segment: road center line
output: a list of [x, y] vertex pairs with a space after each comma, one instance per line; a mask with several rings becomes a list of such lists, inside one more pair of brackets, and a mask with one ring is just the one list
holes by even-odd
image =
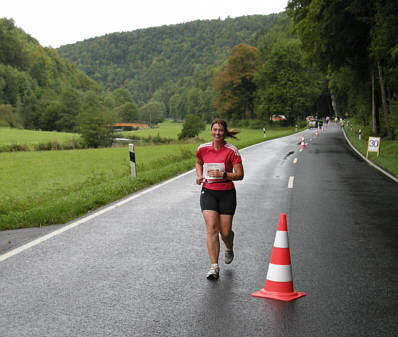
[[298, 160], [297, 156], [295, 159], [294, 157], [293, 163], [296, 164]]
[[293, 188], [294, 178], [294, 176], [290, 176], [289, 179], [288, 184], [288, 188]]

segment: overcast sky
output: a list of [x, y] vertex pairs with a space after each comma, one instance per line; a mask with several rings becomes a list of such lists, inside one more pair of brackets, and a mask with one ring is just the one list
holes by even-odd
[[16, 26], [21, 28], [27, 33], [38, 40], [41, 45], [56, 48], [62, 45], [71, 43], [113, 32], [130, 31], [143, 28], [182, 23], [196, 20], [215, 19], [219, 18], [224, 19], [229, 16], [232, 18], [245, 15], [278, 13], [285, 10], [288, 0], [202, 0], [198, 1], [184, 0], [40, 0], [3, 0], [0, 9], [0, 17], [13, 18]]

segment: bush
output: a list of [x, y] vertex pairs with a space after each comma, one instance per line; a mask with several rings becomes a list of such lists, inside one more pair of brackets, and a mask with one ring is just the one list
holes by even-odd
[[195, 115], [189, 114], [187, 115], [186, 115], [181, 133], [178, 134], [178, 139], [180, 140], [188, 138], [192, 138], [198, 136], [201, 131], [204, 130], [206, 126], [204, 122], [197, 116]]
[[14, 144], [16, 143], [9, 145], [9, 151], [12, 152], [29, 151], [31, 151], [31, 148], [26, 144]]

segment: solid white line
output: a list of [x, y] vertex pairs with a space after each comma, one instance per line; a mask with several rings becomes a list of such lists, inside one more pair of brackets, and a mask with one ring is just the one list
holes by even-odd
[[398, 178], [388, 172], [374, 163], [370, 160], [365, 157], [361, 152], [354, 147], [348, 138], [346, 134], [344, 128], [343, 130], [343, 134], [347, 142], [354, 151], [364, 160], [370, 165], [391, 179], [395, 182], [398, 183]]
[[1, 262], [28, 249], [37, 245], [49, 239], [80, 225], [122, 205], [123, 205], [148, 193], [163, 186], [176, 180], [196, 170], [194, 169], [186, 172], [157, 185], [151, 187], [143, 191], [137, 193], [131, 196], [116, 203], [110, 205], [85, 217], [73, 222], [66, 226], [52, 232], [28, 243], [22, 246], [12, 250], [4, 254], [0, 255], [0, 262]]
[[294, 178], [294, 176], [290, 176], [289, 179], [288, 184], [288, 188], [293, 188]]
[[293, 163], [296, 164], [298, 160], [297, 156], [295, 159], [294, 157]]

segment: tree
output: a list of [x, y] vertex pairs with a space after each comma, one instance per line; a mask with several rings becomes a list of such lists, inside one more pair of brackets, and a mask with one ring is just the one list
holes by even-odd
[[215, 105], [219, 113], [229, 119], [251, 119], [254, 115], [254, 103], [256, 86], [253, 79], [257, 70], [258, 62], [258, 52], [257, 48], [244, 44], [239, 44], [232, 49], [227, 65], [225, 70], [217, 73], [214, 83], [214, 85], [219, 94], [216, 100]]
[[18, 114], [14, 111], [13, 107], [9, 104], [0, 104], [0, 123], [4, 122], [8, 124], [11, 127], [15, 127], [21, 125], [22, 123], [21, 119]]
[[179, 140], [189, 138], [196, 137], [200, 132], [200, 131], [204, 130], [206, 125], [205, 124], [198, 116], [190, 114], [187, 114], [185, 118], [183, 125], [182, 131], [178, 135]]
[[56, 123], [56, 127], [58, 130], [69, 131], [69, 132], [74, 131], [77, 125], [77, 117], [81, 110], [82, 106], [81, 97], [79, 91], [72, 88], [68, 88], [62, 93], [60, 105], [59, 119]]
[[127, 103], [120, 106], [116, 109], [118, 113], [119, 117], [119, 119], [123, 122], [131, 122], [138, 121], [139, 119], [139, 115], [137, 106], [133, 103], [129, 102], [131, 103]]
[[164, 119], [165, 111], [166, 109], [164, 104], [163, 103], [155, 102], [150, 102], [142, 106], [139, 110], [140, 118], [141, 120], [149, 122], [149, 124], [162, 122]]
[[46, 101], [45, 106], [45, 107], [40, 115], [39, 120], [40, 129], [49, 131], [54, 130], [60, 131], [57, 127], [57, 123], [59, 119], [61, 108], [61, 104], [57, 101], [51, 100], [53, 101]]
[[183, 118], [184, 112], [183, 107], [183, 103], [182, 98], [180, 94], [174, 94], [170, 99], [168, 103], [170, 112], [170, 116], [176, 121], [184, 119]]
[[286, 32], [282, 34], [273, 32], [266, 33], [268, 34], [274, 34], [272, 44], [268, 44], [270, 37], [266, 36], [259, 43], [259, 47], [263, 62], [255, 76], [255, 82], [257, 87], [256, 96], [256, 115], [259, 120], [269, 120], [272, 114], [282, 114], [287, 116], [289, 121], [292, 122], [298, 119], [304, 119], [308, 112], [313, 110], [316, 104], [317, 100], [321, 94], [322, 78], [316, 68], [307, 63], [303, 54], [300, 41], [296, 38], [289, 37]]
[[[367, 113], [373, 120], [373, 132], [376, 133], [378, 129], [378, 107], [382, 107], [385, 123], [385, 129], [388, 137], [393, 138], [393, 131], [390, 124], [390, 108], [394, 93], [398, 88], [396, 77], [398, 69], [396, 65], [396, 59], [398, 48], [398, 19], [396, 14], [398, 10], [398, 5], [396, 1], [377, 0], [373, 1], [359, 0], [335, 1], [323, 0], [312, 1], [302, 0], [290, 0], [288, 4], [288, 15], [293, 18], [297, 30], [305, 48], [312, 59], [320, 65], [322, 70], [330, 76], [334, 76], [340, 72], [347, 72], [347, 67], [360, 82], [363, 92], [359, 93], [355, 87], [352, 92], [356, 93], [355, 99], [348, 97], [347, 102], [360, 101], [360, 105], [355, 106], [354, 114], [363, 113], [363, 106], [368, 105]], [[358, 85], [357, 81], [354, 85]]]
[[99, 114], [87, 112], [84, 112], [79, 115], [79, 131], [82, 137], [85, 141], [89, 147], [93, 147], [94, 148], [110, 146], [112, 145], [113, 137], [113, 128], [105, 126], [106, 124], [110, 124], [114, 121], [109, 120], [104, 112]]
[[133, 102], [133, 97], [128, 89], [123, 88], [119, 88], [112, 92], [112, 94], [116, 105], [119, 106], [123, 104]]

